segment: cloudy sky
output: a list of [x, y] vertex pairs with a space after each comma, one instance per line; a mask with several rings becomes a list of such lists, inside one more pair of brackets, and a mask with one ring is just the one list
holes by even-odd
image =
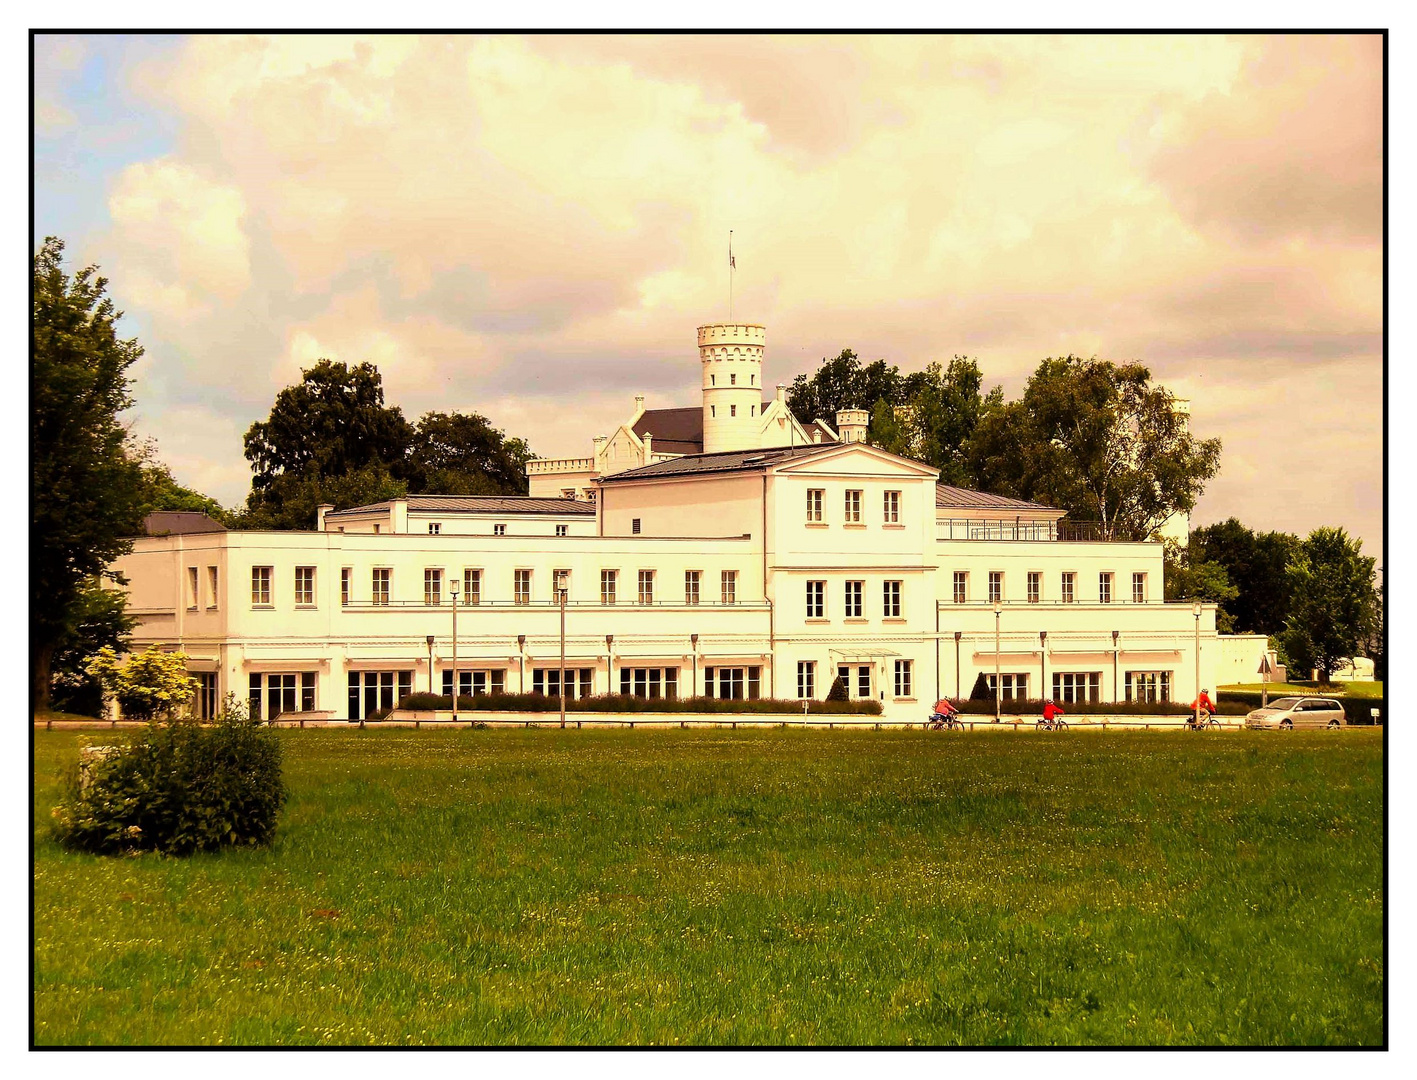
[[1225, 440], [1224, 463], [1193, 518], [1299, 531], [1343, 523], [1382, 558], [1382, 41], [1355, 37], [582, 37], [38, 38], [35, 51], [35, 239], [60, 234], [75, 263], [99, 262], [146, 353], [137, 370], [137, 424], [182, 481], [235, 505], [249, 487], [240, 435], [314, 359], [371, 360], [383, 371], [387, 398], [413, 417], [431, 408], [479, 411], [544, 455], [580, 454], [627, 416], [638, 391], [654, 406], [698, 404], [694, 327], [727, 316], [726, 234], [734, 229], [736, 315], [768, 326], [767, 382], [785, 382], [846, 346], [909, 370], [964, 352], [1012, 396], [1043, 356], [1071, 353], [1142, 362], [1193, 407], [1193, 430]]

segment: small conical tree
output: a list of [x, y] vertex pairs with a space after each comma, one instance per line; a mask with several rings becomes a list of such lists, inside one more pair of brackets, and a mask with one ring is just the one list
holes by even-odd
[[980, 672], [975, 682], [970, 695], [971, 700], [991, 700], [995, 697], [994, 692], [990, 688], [985, 672]]
[[834, 680], [826, 698], [828, 702], [837, 701], [845, 702], [849, 700], [849, 696], [846, 684], [842, 677], [837, 676]]

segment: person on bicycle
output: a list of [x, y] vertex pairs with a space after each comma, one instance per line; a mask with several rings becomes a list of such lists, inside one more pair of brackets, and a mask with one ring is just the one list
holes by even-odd
[[1215, 711], [1214, 704], [1208, 695], [1208, 689], [1203, 688], [1196, 700], [1190, 704], [1194, 715], [1198, 712], [1200, 722], [1205, 723]]
[[946, 725], [958, 715], [958, 711], [948, 699], [941, 699], [935, 703], [930, 719], [932, 725], [936, 730]]
[[1043, 718], [1046, 725], [1052, 726], [1059, 716], [1065, 715], [1064, 710], [1054, 703], [1053, 699], [1048, 699], [1045, 703], [1043, 710]]

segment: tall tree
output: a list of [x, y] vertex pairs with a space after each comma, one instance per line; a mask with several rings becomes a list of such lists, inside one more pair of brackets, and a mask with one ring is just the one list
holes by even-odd
[[1289, 612], [1290, 587], [1286, 569], [1293, 553], [1301, 541], [1296, 535], [1280, 532], [1255, 532], [1233, 518], [1192, 531], [1189, 540], [1190, 558], [1199, 562], [1214, 562], [1225, 568], [1228, 578], [1238, 590], [1234, 599], [1225, 605], [1234, 618], [1234, 625], [1239, 632], [1277, 634], [1284, 628]]
[[80, 594], [73, 621], [57, 643], [52, 663], [51, 701], [53, 709], [96, 717], [102, 714], [103, 692], [100, 680], [88, 671], [88, 664], [102, 647], [125, 653], [130, 645], [129, 636], [139, 620], [126, 612], [127, 591], [88, 585]]
[[957, 355], [944, 367], [937, 362], [930, 363], [924, 371], [906, 378], [908, 396], [905, 406], [913, 436], [911, 456], [939, 469], [941, 483], [970, 487], [976, 480], [967, 451], [980, 419], [987, 409], [998, 405], [1003, 398], [997, 386], [988, 397], [981, 395], [982, 374], [975, 360]]
[[837, 411], [844, 409], [872, 410], [878, 401], [884, 400], [891, 405], [902, 404], [903, 381], [897, 368], [882, 359], [863, 366], [854, 351], [847, 347], [836, 358], [824, 359], [814, 374], [797, 376], [788, 392], [787, 403], [790, 410], [804, 423], [820, 418], [834, 425]]
[[144, 456], [143, 475], [145, 485], [144, 512], [163, 511], [192, 511], [205, 513], [222, 523], [229, 523], [232, 517], [217, 501], [193, 489], [183, 486], [175, 480], [169, 467], [156, 460], [150, 445]]
[[100, 577], [119, 581], [109, 565], [128, 550], [140, 527], [145, 490], [140, 462], [119, 414], [132, 404], [128, 370], [143, 352], [136, 340], [119, 338], [116, 325], [121, 314], [106, 295], [108, 282], [90, 265], [70, 277], [63, 268], [64, 242], [49, 236], [33, 259], [32, 326], [30, 615], [30, 658], [35, 709], [49, 709], [54, 652], [85, 616], [85, 594]]
[[1120, 365], [1070, 356], [1045, 359], [1030, 379], [1020, 400], [985, 409], [968, 447], [974, 477], [985, 490], [1065, 507], [1075, 519], [1096, 521], [1107, 539], [1147, 539], [1174, 513], [1191, 511], [1205, 484], [1219, 469], [1220, 440], [1196, 440], [1174, 408], [1174, 398], [1164, 387], [1152, 385], [1149, 369], [1139, 364]]
[[1217, 607], [1216, 626], [1219, 633], [1233, 633], [1235, 628], [1235, 620], [1228, 609], [1239, 593], [1239, 589], [1231, 582], [1223, 565], [1197, 557], [1198, 553], [1194, 546], [1183, 548], [1174, 540], [1166, 539], [1163, 549], [1164, 593], [1167, 602], [1198, 600], [1215, 603]]
[[412, 489], [421, 494], [525, 494], [528, 489], [526, 465], [532, 456], [530, 448], [522, 439], [508, 439], [483, 416], [473, 413], [452, 413], [430, 412], [421, 417], [413, 434], [409, 470]]
[[1317, 668], [1326, 682], [1337, 660], [1353, 657], [1371, 638], [1376, 617], [1375, 559], [1361, 554], [1362, 539], [1350, 538], [1343, 528], [1322, 527], [1315, 530], [1297, 546], [1288, 567], [1292, 606], [1281, 638], [1289, 657], [1303, 670]]
[[372, 486], [382, 490], [407, 479], [409, 446], [414, 432], [398, 407], [385, 407], [381, 376], [375, 366], [366, 362], [353, 367], [321, 358], [312, 368], [302, 371], [302, 382], [279, 391], [268, 419], [252, 425], [245, 436], [245, 454], [253, 468], [252, 489], [246, 504], [254, 518], [272, 528], [307, 528], [313, 525], [313, 508], [305, 505], [312, 493], [317, 503], [336, 499], [322, 497], [319, 490], [324, 482], [361, 474], [378, 478]]

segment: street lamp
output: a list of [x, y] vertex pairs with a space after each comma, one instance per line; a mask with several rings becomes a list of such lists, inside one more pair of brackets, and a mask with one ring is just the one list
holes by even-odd
[[1040, 693], [1047, 697], [1047, 631], [1040, 631], [1040, 664], [1041, 678]]
[[1002, 604], [996, 601], [993, 606], [995, 617], [995, 708], [994, 723], [1000, 722], [1001, 706], [1000, 644], [1000, 622], [1002, 610]]
[[428, 691], [430, 695], [434, 693], [433, 668], [434, 669], [433, 650], [435, 639], [434, 635], [426, 635], [426, 643], [428, 651]]
[[457, 615], [459, 584], [456, 580], [449, 582], [449, 591], [452, 609], [452, 721], [455, 725], [458, 719], [457, 704], [459, 685], [458, 660], [457, 647], [458, 643], [457, 626]]
[[1203, 609], [1202, 603], [1198, 600], [1193, 603], [1192, 610], [1195, 622], [1194, 650], [1195, 654], [1195, 724], [1198, 730], [1200, 726], [1200, 679], [1200, 621]]
[[555, 584], [560, 611], [560, 670], [559, 681], [560, 703], [560, 727], [564, 729], [566, 725], [565, 710], [566, 642], [566, 611], [568, 587], [566, 570], [556, 571]]

